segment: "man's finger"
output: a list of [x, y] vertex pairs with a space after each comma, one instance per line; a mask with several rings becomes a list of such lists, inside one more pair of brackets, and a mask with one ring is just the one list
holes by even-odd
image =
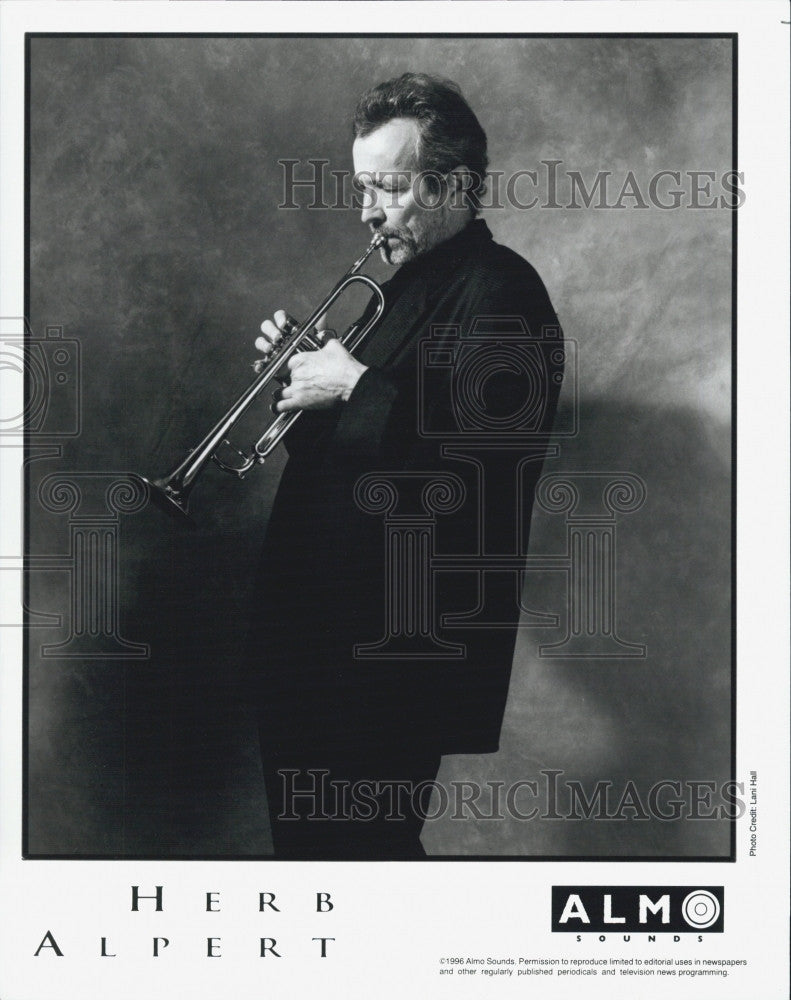
[[289, 412], [300, 409], [301, 407], [297, 401], [293, 399], [281, 399], [272, 405], [272, 411], [276, 413], [282, 413]]
[[280, 340], [282, 336], [281, 332], [272, 320], [267, 319], [261, 324], [260, 329], [265, 338], [272, 344], [276, 344]]
[[287, 364], [288, 369], [292, 372], [306, 363], [309, 359], [309, 352], [297, 352], [288, 359]]
[[328, 352], [329, 356], [333, 354], [337, 355], [348, 354], [349, 353], [345, 347], [336, 339], [329, 339], [324, 348]]
[[274, 314], [274, 320], [277, 327], [282, 333], [290, 334], [294, 332], [298, 327], [297, 321], [283, 310], [277, 310]]

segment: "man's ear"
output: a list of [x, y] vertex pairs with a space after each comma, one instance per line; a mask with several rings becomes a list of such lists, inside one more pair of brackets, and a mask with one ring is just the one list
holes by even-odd
[[468, 193], [475, 187], [477, 182], [474, 173], [464, 164], [460, 164], [448, 173], [448, 181], [451, 194], [450, 202], [452, 208], [468, 208], [472, 207]]

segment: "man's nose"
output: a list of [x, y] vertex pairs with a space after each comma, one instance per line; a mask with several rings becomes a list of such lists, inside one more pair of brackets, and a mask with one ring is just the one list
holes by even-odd
[[375, 223], [380, 226], [386, 219], [386, 214], [383, 207], [379, 192], [370, 189], [365, 192], [361, 217], [363, 224]]

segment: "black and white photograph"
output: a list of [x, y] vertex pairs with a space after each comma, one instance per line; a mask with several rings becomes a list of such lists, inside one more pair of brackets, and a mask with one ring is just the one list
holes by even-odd
[[[146, 994], [165, 997], [178, 961], [195, 996], [220, 988], [245, 997], [304, 973], [304, 995], [330, 974], [329, 995], [493, 994], [507, 978], [543, 996], [713, 996], [783, 996], [782, 923], [764, 928], [775, 962], [760, 986], [757, 938], [727, 936], [759, 916], [760, 892], [735, 912], [752, 864], [778, 872], [769, 907], [779, 906], [788, 865], [775, 854], [787, 828], [787, 720], [778, 711], [788, 684], [782, 541], [786, 484], [787, 266], [770, 283], [757, 274], [767, 260], [787, 261], [788, 192], [773, 173], [787, 159], [787, 92], [755, 108], [759, 43], [788, 7], [757, 2], [760, 24], [746, 26], [745, 4], [690, 4], [688, 17], [658, 17], [657, 4], [591, 5], [514, 4], [512, 18], [479, 4], [323, 4], [29, 4], [9, 4], [2, 37], [21, 142], [2, 188], [18, 197], [18, 243], [4, 237], [3, 340], [3, 509], [20, 515], [4, 536], [2, 629], [15, 686], [6, 677], [4, 779], [19, 818], [1, 832], [18, 887], [36, 872], [9, 1000], [72, 997], [82, 975], [118, 996], [117, 971], [143, 965]], [[410, 927], [420, 959], [386, 968], [394, 937]], [[508, 937], [516, 906], [526, 906], [530, 940]], [[773, 80], [788, 79], [788, 58], [771, 45]], [[85, 872], [91, 887], [70, 927], [68, 897], [80, 896]], [[762, 157], [755, 138], [767, 113], [774, 133]], [[365, 954], [345, 993], [334, 967], [349, 970]], [[473, 899], [490, 915], [476, 927]]]
[[[733, 230], [743, 192], [734, 161], [734, 40], [728, 37], [496, 38], [32, 37], [30, 43], [30, 315], [47, 372], [61, 350], [79, 359], [42, 424], [42, 441], [64, 404], [80, 404], [79, 431], [57, 449], [29, 447], [28, 850], [32, 856], [381, 858], [440, 856], [729, 857], [734, 806], [732, 719], [732, 486]], [[337, 298], [353, 325], [324, 335], [327, 295], [377, 236], [384, 241]]]

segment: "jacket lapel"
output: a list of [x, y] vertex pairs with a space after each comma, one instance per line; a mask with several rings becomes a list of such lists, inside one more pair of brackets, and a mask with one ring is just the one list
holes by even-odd
[[392, 305], [387, 305], [387, 310], [379, 326], [357, 354], [362, 363], [375, 367], [386, 367], [403, 345], [413, 337], [415, 326], [426, 308], [427, 292], [426, 283], [422, 280], [413, 280], [399, 291], [395, 279], [384, 288], [386, 303], [392, 298]]

